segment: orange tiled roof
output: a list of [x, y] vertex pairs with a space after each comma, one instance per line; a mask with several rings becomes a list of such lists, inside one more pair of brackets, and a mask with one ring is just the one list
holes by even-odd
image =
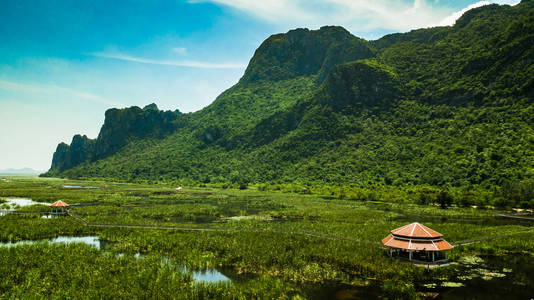
[[443, 235], [419, 223], [415, 222], [393, 230], [390, 232], [392, 233], [382, 240], [382, 245], [389, 247], [417, 251], [421, 250], [430, 251], [438, 251], [449, 250], [453, 248], [447, 241], [443, 239]]
[[429, 251], [438, 251], [449, 250], [453, 248], [446, 240], [440, 239], [436, 241], [432, 240], [426, 240], [404, 239], [398, 239], [391, 235], [382, 240], [383, 245], [389, 247], [410, 250], [418, 251], [422, 250]]
[[399, 228], [392, 230], [391, 233], [397, 236], [407, 237], [420, 238], [435, 238], [442, 237], [442, 234], [431, 229], [417, 222], [412, 223]]
[[60, 200], [57, 201], [49, 205], [52, 207], [65, 207], [69, 206], [68, 204]]

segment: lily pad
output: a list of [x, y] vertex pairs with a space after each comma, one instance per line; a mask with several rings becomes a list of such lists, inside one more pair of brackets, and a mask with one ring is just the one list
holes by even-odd
[[463, 283], [457, 282], [442, 282], [441, 285], [443, 287], [463, 287], [464, 285]]
[[459, 262], [466, 265], [478, 265], [484, 263], [484, 260], [481, 258], [477, 256], [464, 256], [459, 259]]
[[509, 268], [503, 268], [502, 272], [503, 271], [505, 273], [511, 273], [513, 270]]

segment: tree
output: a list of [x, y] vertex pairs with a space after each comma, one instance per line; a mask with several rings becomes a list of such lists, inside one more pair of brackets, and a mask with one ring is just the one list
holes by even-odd
[[453, 199], [451, 195], [449, 194], [447, 190], [441, 190], [438, 194], [436, 199], [442, 209], [445, 209], [452, 204]]

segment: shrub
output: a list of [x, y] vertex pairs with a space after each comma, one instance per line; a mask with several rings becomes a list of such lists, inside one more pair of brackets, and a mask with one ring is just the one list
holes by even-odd
[[382, 290], [384, 294], [387, 299], [415, 299], [416, 295], [414, 286], [412, 283], [408, 283], [398, 282], [390, 280], [386, 280], [382, 285]]
[[424, 191], [422, 192], [420, 192], [418, 197], [416, 198], [415, 202], [420, 205], [425, 205], [429, 204], [433, 202], [432, 197], [431, 195]]
[[494, 199], [493, 200], [493, 206], [497, 207], [498, 208], [505, 208], [510, 205], [509, 201], [502, 197], [498, 197]]
[[457, 205], [461, 207], [471, 207], [474, 203], [475, 201], [469, 196], [465, 195], [461, 197], [460, 197], [457, 202]]
[[519, 208], [526, 209], [530, 208], [530, 202], [528, 201], [521, 201], [519, 206], [521, 207]]

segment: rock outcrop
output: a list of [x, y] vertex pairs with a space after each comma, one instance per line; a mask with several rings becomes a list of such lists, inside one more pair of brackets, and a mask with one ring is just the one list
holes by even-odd
[[355, 37], [342, 27], [336, 26], [325, 26], [318, 30], [296, 29], [283, 34], [272, 35], [259, 46], [250, 62], [241, 81], [246, 82], [252, 82], [264, 80], [282, 80], [307, 75], [318, 74], [321, 82], [335, 65], [346, 62], [373, 57], [373, 52], [365, 41]]
[[52, 169], [64, 170], [69, 169], [86, 161], [94, 159], [95, 147], [95, 140], [90, 139], [85, 135], [75, 135], [72, 140], [70, 146], [64, 143], [60, 143], [57, 147], [55, 152], [53, 156], [52, 165]]
[[160, 111], [156, 105], [153, 103], [146, 106], [142, 109], [136, 106], [122, 109], [110, 109], [105, 112], [105, 122], [101, 129], [97, 139], [90, 139], [85, 135], [75, 135], [72, 140], [70, 145], [62, 142], [57, 147], [53, 157], [51, 169], [45, 175], [52, 176], [57, 173], [74, 167], [81, 164], [103, 158], [115, 153], [131, 141], [138, 138], [153, 138], [160, 139], [173, 132], [177, 126], [175, 122], [181, 114], [178, 110], [174, 111]]

